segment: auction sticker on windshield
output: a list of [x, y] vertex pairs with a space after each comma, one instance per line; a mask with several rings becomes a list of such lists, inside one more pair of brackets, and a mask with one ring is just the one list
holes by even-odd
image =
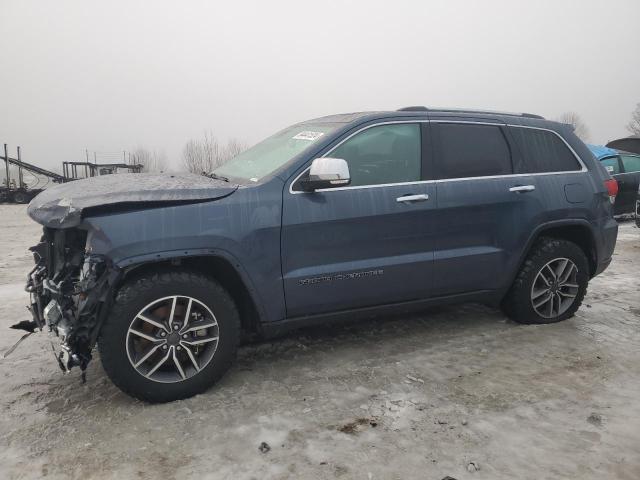
[[322, 132], [306, 131], [302, 131], [294, 136], [293, 139], [310, 141], [314, 141], [324, 135], [324, 133]]

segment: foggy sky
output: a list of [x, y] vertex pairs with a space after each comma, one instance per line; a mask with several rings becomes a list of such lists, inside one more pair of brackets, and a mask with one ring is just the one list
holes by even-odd
[[629, 134], [624, 128], [636, 103], [640, 102], [640, 1], [401, 1], [202, 1], [0, 1], [0, 143], [22, 146], [24, 160], [57, 169], [63, 160], [83, 161], [84, 151], [115, 152], [142, 146], [165, 151], [173, 168], [179, 168], [182, 147], [187, 140], [210, 130], [223, 141], [233, 137], [252, 143], [289, 124], [330, 113], [397, 108], [409, 105], [477, 108], [532, 112], [552, 119], [567, 110], [579, 113], [591, 131], [591, 142], [598, 143]]

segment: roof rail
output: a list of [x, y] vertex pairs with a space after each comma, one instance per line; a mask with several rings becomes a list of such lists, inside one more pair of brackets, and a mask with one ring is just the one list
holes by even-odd
[[398, 111], [428, 111], [428, 109], [426, 107], [422, 106], [411, 106], [407, 107], [404, 107], [397, 110]]
[[440, 108], [429, 109], [423, 106], [411, 106], [407, 107], [401, 108], [397, 111], [427, 111], [431, 110], [439, 112], [454, 113], [490, 114], [509, 116], [516, 116], [528, 118], [543, 119], [545, 118], [539, 115], [527, 113], [519, 113], [484, 110], [454, 109], [448, 108], [444, 109]]

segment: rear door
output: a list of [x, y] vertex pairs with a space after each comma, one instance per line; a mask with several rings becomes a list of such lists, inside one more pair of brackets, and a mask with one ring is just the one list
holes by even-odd
[[288, 317], [293, 317], [419, 299], [430, 295], [432, 284], [436, 202], [436, 186], [429, 181], [425, 162], [429, 147], [428, 128], [419, 123], [401, 122], [368, 126], [353, 134], [323, 156], [345, 159], [349, 165], [352, 182], [348, 187], [325, 189], [310, 193], [301, 192], [297, 185], [306, 172], [288, 184], [284, 193], [281, 248], [283, 277]]
[[436, 224], [438, 234], [434, 262], [434, 293], [444, 295], [502, 288], [516, 267], [522, 247], [527, 240], [527, 234], [540, 210], [532, 179], [529, 175], [514, 176], [511, 148], [507, 140], [504, 123], [432, 121], [432, 129], [434, 141], [434, 168], [437, 180], [438, 212]]
[[622, 172], [614, 177], [618, 182], [619, 188], [619, 192], [616, 198], [616, 213], [631, 213], [634, 211], [640, 180], [640, 156], [625, 154], [620, 154], [620, 158], [622, 165]]

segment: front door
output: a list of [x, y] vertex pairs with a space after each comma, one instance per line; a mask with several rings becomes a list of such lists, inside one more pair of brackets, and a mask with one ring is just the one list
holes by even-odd
[[423, 152], [428, 145], [427, 128], [418, 123], [393, 123], [366, 127], [342, 142], [325, 156], [346, 159], [350, 169], [351, 185], [347, 187], [325, 189], [310, 193], [300, 191], [297, 179], [287, 185], [284, 193], [281, 252], [287, 315], [293, 317], [419, 299], [429, 296], [432, 282], [436, 193], [434, 184], [425, 180], [427, 174], [423, 165]]

